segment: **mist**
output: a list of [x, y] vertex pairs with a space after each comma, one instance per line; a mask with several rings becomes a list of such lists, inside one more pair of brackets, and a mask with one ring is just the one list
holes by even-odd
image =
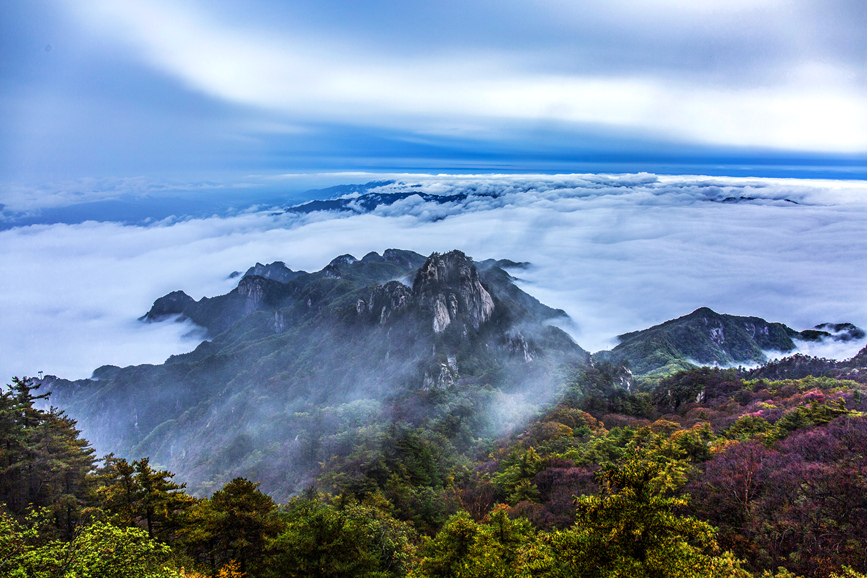
[[[392, 247], [424, 253], [459, 249], [476, 259], [503, 258], [532, 263], [529, 268], [514, 271], [521, 287], [547, 305], [567, 311], [572, 321], [563, 326], [578, 344], [591, 352], [612, 347], [618, 334], [641, 329], [707, 306], [721, 313], [758, 316], [802, 330], [827, 322], [848, 322], [867, 327], [867, 241], [863, 233], [867, 215], [867, 182], [659, 176], [642, 174], [537, 176], [397, 175], [398, 183], [383, 186], [381, 192], [412, 190], [441, 195], [470, 193], [464, 200], [444, 203], [426, 202], [416, 195], [369, 212], [320, 212], [307, 214], [255, 211], [232, 216], [190, 219], [181, 215], [152, 224], [135, 226], [104, 222], [26, 226], [0, 232], [0, 327], [0, 366], [7, 375], [32, 375], [40, 371], [68, 378], [88, 377], [97, 366], [160, 363], [170, 355], [194, 349], [203, 336], [184, 323], [143, 324], [137, 321], [157, 298], [178, 288], [197, 299], [226, 293], [238, 282], [228, 276], [259, 262], [283, 261], [294, 270], [318, 271], [337, 255], [348, 253], [358, 256]], [[820, 353], [846, 357], [852, 354], [849, 345]]]

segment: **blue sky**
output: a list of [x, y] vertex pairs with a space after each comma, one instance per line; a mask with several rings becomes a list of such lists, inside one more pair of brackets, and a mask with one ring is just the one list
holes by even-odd
[[208, 179], [233, 182], [245, 176], [318, 171], [599, 171], [864, 178], [867, 172], [867, 6], [863, 1], [759, 0], [617, 0], [578, 2], [564, 0], [429, 2], [268, 1], [12, 0], [0, 5], [0, 182], [46, 184], [84, 178]]

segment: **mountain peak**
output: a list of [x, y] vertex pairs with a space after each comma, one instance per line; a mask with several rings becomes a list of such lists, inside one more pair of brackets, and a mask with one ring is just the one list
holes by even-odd
[[249, 268], [244, 275], [244, 277], [256, 276], [274, 280], [283, 283], [285, 283], [306, 273], [302, 271], [294, 271], [286, 266], [283, 261], [276, 261], [267, 265], [265, 265], [257, 262], [254, 266]]
[[344, 254], [334, 258], [329, 264], [329, 266], [346, 265], [350, 265], [359, 261], [353, 255], [349, 254]]
[[413, 284], [413, 291], [423, 308], [431, 314], [434, 332], [438, 334], [443, 332], [456, 320], [464, 320], [475, 330], [491, 318], [495, 307], [494, 302], [490, 294], [482, 284], [473, 261], [462, 252], [455, 250], [445, 254], [433, 253], [417, 272]]
[[184, 313], [188, 305], [196, 301], [184, 292], [180, 290], [176, 290], [156, 300], [149, 311], [139, 319], [150, 322], [160, 320], [172, 315], [180, 315]]
[[716, 318], [720, 317], [720, 315], [708, 307], [700, 307], [685, 317], [687, 318], [708, 317], [712, 317]]

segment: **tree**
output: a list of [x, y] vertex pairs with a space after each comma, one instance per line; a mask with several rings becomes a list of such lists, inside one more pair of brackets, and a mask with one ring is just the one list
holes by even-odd
[[260, 563], [265, 551], [267, 541], [279, 533], [281, 526], [276, 515], [276, 506], [270, 497], [258, 490], [258, 485], [240, 477], [234, 479], [213, 495], [209, 502], [211, 516], [209, 522], [211, 533], [215, 538], [217, 546], [224, 560], [232, 559], [238, 561], [241, 572], [247, 572], [251, 566], [255, 566]]
[[524, 551], [522, 566], [523, 576], [602, 578], [631, 576], [653, 578], [687, 578], [712, 575], [715, 566], [714, 557], [717, 549], [712, 526], [691, 517], [678, 515], [675, 510], [686, 505], [686, 499], [667, 496], [666, 489], [671, 483], [663, 466], [656, 462], [634, 456], [622, 466], [606, 465], [598, 475], [603, 494], [596, 496], [582, 496], [576, 500], [577, 522], [571, 529], [544, 535], [538, 544]]
[[103, 522], [99, 522], [80, 528], [71, 541], [51, 539], [46, 527], [50, 513], [48, 509], [32, 512], [22, 523], [4, 515], [0, 515], [0, 575], [17, 578], [180, 578], [180, 574], [170, 564], [171, 551], [167, 546], [151, 540], [143, 530], [136, 528], [122, 528]]
[[295, 498], [288, 504], [285, 518], [286, 527], [271, 544], [269, 565], [275, 576], [322, 578], [379, 578], [405, 576], [412, 552], [410, 538], [413, 533], [410, 525], [396, 520], [377, 507], [350, 502], [340, 507], [326, 504], [318, 499]]
[[180, 526], [182, 514], [195, 503], [195, 499], [184, 493], [185, 484], [177, 484], [172, 481], [174, 474], [166, 470], [157, 470], [152, 468], [147, 457], [132, 463], [109, 454], [104, 460], [104, 466], [97, 471], [96, 478], [99, 484], [96, 492], [100, 499], [100, 504], [113, 518], [116, 523], [123, 525], [141, 525], [147, 530], [149, 537], [171, 542]]
[[463, 511], [451, 517], [438, 535], [424, 546], [424, 556], [414, 577], [421, 578], [504, 578], [515, 576], [517, 572], [518, 552], [535, 538], [530, 522], [522, 518], [510, 519], [505, 505], [500, 505], [491, 512], [486, 523], [480, 524], [472, 520], [467, 512]]
[[39, 386], [27, 378], [13, 378], [13, 384], [0, 391], [0, 478], [0, 500], [14, 515], [23, 516], [28, 507], [50, 507], [56, 528], [65, 538], [70, 538], [79, 522], [78, 516], [89, 492], [88, 474], [93, 468], [93, 451], [75, 428], [76, 422], [56, 409], [40, 410], [34, 404], [47, 401], [49, 394], [35, 394]]

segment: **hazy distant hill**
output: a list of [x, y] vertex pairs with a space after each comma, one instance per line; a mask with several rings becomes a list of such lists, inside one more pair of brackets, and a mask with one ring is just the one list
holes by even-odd
[[[763, 364], [768, 361], [767, 352], [790, 352], [797, 349], [793, 339], [814, 340], [833, 337], [832, 333], [816, 330], [802, 333], [779, 323], [770, 323], [758, 317], [741, 317], [716, 313], [709, 308], [703, 307], [687, 315], [644, 330], [629, 333], [619, 336], [620, 343], [610, 351], [600, 352], [594, 357], [614, 363], [626, 363], [636, 375], [662, 376], [696, 365], [717, 365], [722, 366]], [[852, 325], [854, 331], [860, 331]]]

